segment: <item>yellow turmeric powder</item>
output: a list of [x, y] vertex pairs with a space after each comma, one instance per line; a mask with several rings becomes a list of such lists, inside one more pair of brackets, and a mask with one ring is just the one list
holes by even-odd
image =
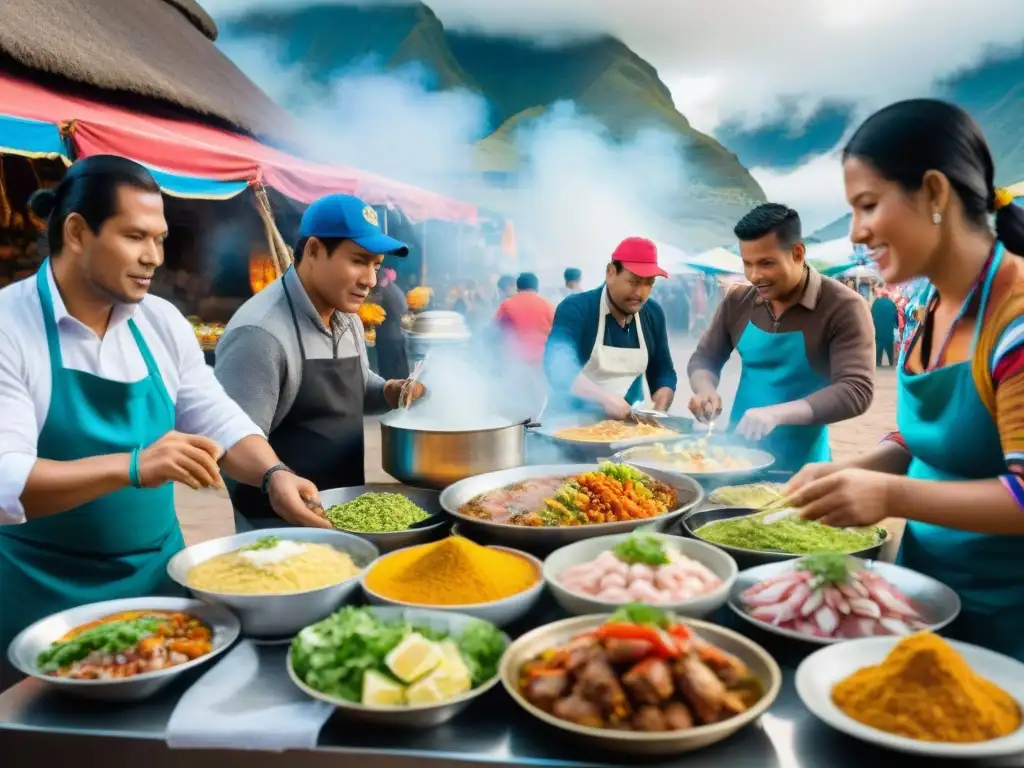
[[452, 536], [439, 541], [398, 551], [383, 558], [373, 565], [367, 573], [365, 583], [372, 592], [392, 600], [426, 606], [453, 606], [485, 603], [505, 598], [527, 590], [538, 582], [539, 575], [533, 563], [523, 557], [477, 544], [463, 537]]
[[898, 643], [881, 664], [864, 668], [836, 684], [832, 690], [832, 700], [841, 711], [862, 724], [896, 735], [928, 742], [972, 743], [999, 738], [1016, 731], [1022, 723], [1019, 704], [1006, 692], [974, 672], [960, 655], [938, 635], [925, 632], [909, 636]]

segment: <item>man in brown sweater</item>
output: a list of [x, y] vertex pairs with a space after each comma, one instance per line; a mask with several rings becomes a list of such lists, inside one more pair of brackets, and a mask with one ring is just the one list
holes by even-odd
[[746, 214], [734, 228], [749, 285], [727, 293], [688, 363], [688, 374], [694, 394], [688, 407], [698, 420], [709, 421], [720, 413], [723, 405], [717, 390], [721, 370], [735, 349], [742, 360], [742, 373], [730, 420], [730, 429], [776, 456], [776, 468], [794, 472], [807, 463], [831, 460], [827, 425], [861, 415], [871, 406], [874, 384], [873, 328], [866, 302], [855, 292], [806, 265], [799, 214], [786, 206], [767, 202]]

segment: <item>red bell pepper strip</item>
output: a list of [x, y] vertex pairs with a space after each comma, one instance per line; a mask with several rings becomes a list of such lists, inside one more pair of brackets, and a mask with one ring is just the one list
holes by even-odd
[[680, 650], [676, 642], [670, 635], [659, 629], [652, 626], [627, 623], [607, 623], [596, 629], [595, 636], [600, 639], [642, 640], [651, 643], [658, 655], [667, 658], [677, 658], [680, 654]]

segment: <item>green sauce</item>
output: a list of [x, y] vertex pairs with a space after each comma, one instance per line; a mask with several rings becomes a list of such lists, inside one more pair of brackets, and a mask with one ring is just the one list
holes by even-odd
[[758, 516], [753, 516], [709, 523], [702, 526], [694, 532], [697, 537], [711, 543], [757, 551], [775, 551], [793, 554], [850, 553], [869, 548], [878, 544], [883, 538], [883, 531], [876, 527], [850, 528], [836, 528], [813, 521], [792, 517], [770, 524], [761, 523]]

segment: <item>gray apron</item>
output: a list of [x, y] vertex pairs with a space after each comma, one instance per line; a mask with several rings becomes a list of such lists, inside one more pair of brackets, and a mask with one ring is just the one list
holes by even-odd
[[[361, 356], [337, 359], [337, 341], [334, 343], [334, 358], [307, 359], [296, 311], [286, 283], [282, 283], [297, 337], [303, 369], [296, 398], [289, 411], [268, 437], [270, 444], [282, 462], [299, 475], [311, 481], [322, 491], [334, 488], [364, 485], [364, 412], [365, 386]], [[230, 491], [237, 532], [285, 526], [286, 522], [274, 512], [260, 488], [238, 483]], [[351, 318], [345, 317], [342, 322], [352, 323]], [[357, 332], [350, 324], [348, 332]]]

